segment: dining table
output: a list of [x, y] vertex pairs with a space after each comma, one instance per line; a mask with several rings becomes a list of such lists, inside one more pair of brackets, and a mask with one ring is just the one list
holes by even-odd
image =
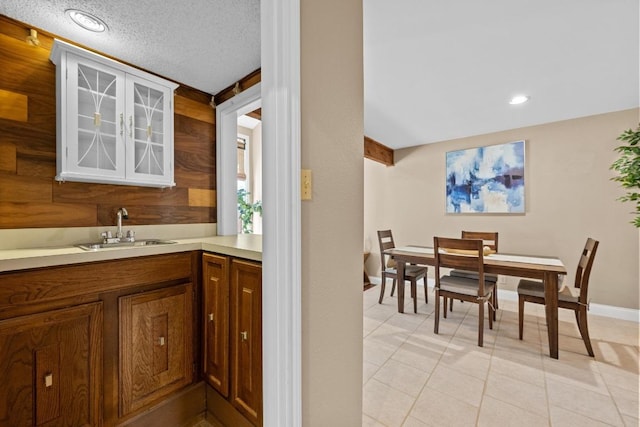
[[[483, 256], [484, 272], [494, 274], [528, 278], [540, 280], [544, 283], [545, 295], [545, 309], [549, 346], [550, 358], [558, 359], [558, 290], [559, 276], [567, 274], [566, 269], [560, 258], [547, 256], [498, 253]], [[390, 256], [396, 261], [397, 277], [404, 277], [404, 273], [406, 264], [435, 265], [434, 247], [414, 245], [389, 249], [384, 252]], [[404, 286], [397, 285], [397, 296], [398, 312], [404, 313]]]

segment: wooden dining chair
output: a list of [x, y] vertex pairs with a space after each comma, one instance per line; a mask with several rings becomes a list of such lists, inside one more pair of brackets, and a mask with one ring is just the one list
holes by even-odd
[[[498, 252], [498, 244], [499, 232], [473, 231], [467, 231], [463, 230], [460, 235], [464, 239], [481, 239], [483, 242], [483, 248], [487, 247], [494, 252]], [[497, 289], [498, 275], [494, 274], [485, 274], [485, 281], [494, 283], [494, 299], [493, 304], [495, 309], [498, 310], [498, 302]], [[477, 278], [477, 273], [461, 270], [452, 270], [449, 275], [456, 276], [473, 278]], [[448, 306], [451, 312], [453, 308], [453, 299]], [[494, 320], [496, 320], [495, 315], [494, 311]]]
[[[393, 238], [391, 230], [377, 230], [380, 251], [381, 265], [381, 287], [380, 291], [379, 304], [381, 304], [383, 300], [385, 289], [387, 279], [392, 279], [392, 287], [390, 295], [393, 296], [397, 279], [397, 271], [395, 267], [395, 263], [384, 252], [389, 249], [395, 248], [395, 244]], [[411, 295], [414, 305], [414, 313], [417, 313], [417, 281], [423, 279], [424, 283], [425, 303], [428, 303], [427, 278], [427, 266], [407, 265], [405, 269], [404, 279], [401, 285], [404, 285], [404, 281], [409, 281], [411, 285]]]
[[[577, 324], [589, 356], [593, 357], [594, 355], [588, 331], [587, 318], [587, 312], [589, 307], [588, 294], [589, 277], [599, 242], [591, 238], [588, 238], [580, 256], [575, 277], [575, 287], [579, 289], [579, 295], [575, 296], [573, 293], [569, 295], [563, 292], [558, 293], [558, 307], [568, 309], [574, 310]], [[543, 282], [533, 280], [521, 279], [517, 288], [519, 307], [519, 339], [523, 340], [524, 312], [524, 302], [529, 302], [541, 304], [545, 304], [545, 291]]]
[[[495, 284], [485, 280], [484, 267], [483, 241], [479, 239], [462, 239], [438, 237], [434, 237], [435, 275], [436, 282], [435, 289], [436, 296], [434, 333], [438, 334], [440, 315], [440, 297], [443, 297], [443, 318], [447, 317], [447, 300], [456, 299], [478, 304], [478, 346], [483, 347], [484, 317], [485, 302], [488, 306], [489, 329], [493, 328], [494, 313], [495, 309], [492, 304]], [[459, 269], [477, 273], [477, 278], [465, 277], [439, 274], [441, 268]]]

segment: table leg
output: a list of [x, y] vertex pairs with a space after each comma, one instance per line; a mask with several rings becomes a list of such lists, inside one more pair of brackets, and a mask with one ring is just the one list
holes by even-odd
[[405, 262], [396, 260], [396, 265], [397, 279], [396, 283], [397, 291], [397, 295], [398, 313], [404, 313], [404, 295], [405, 287], [404, 283], [405, 269]]
[[547, 325], [549, 346], [550, 357], [558, 360], [558, 274], [551, 272], [545, 272], [544, 276], [546, 320]]

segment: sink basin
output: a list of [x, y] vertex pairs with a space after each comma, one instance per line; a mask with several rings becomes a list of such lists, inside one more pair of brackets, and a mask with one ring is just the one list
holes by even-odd
[[155, 239], [143, 239], [132, 242], [104, 243], [87, 243], [75, 245], [84, 250], [90, 251], [109, 248], [131, 247], [148, 246], [172, 244], [176, 243], [175, 241]]

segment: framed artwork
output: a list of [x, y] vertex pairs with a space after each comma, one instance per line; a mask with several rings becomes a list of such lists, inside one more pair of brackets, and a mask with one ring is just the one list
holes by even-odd
[[446, 213], [500, 213], [525, 214], [525, 140], [508, 143], [448, 152], [446, 154]]

